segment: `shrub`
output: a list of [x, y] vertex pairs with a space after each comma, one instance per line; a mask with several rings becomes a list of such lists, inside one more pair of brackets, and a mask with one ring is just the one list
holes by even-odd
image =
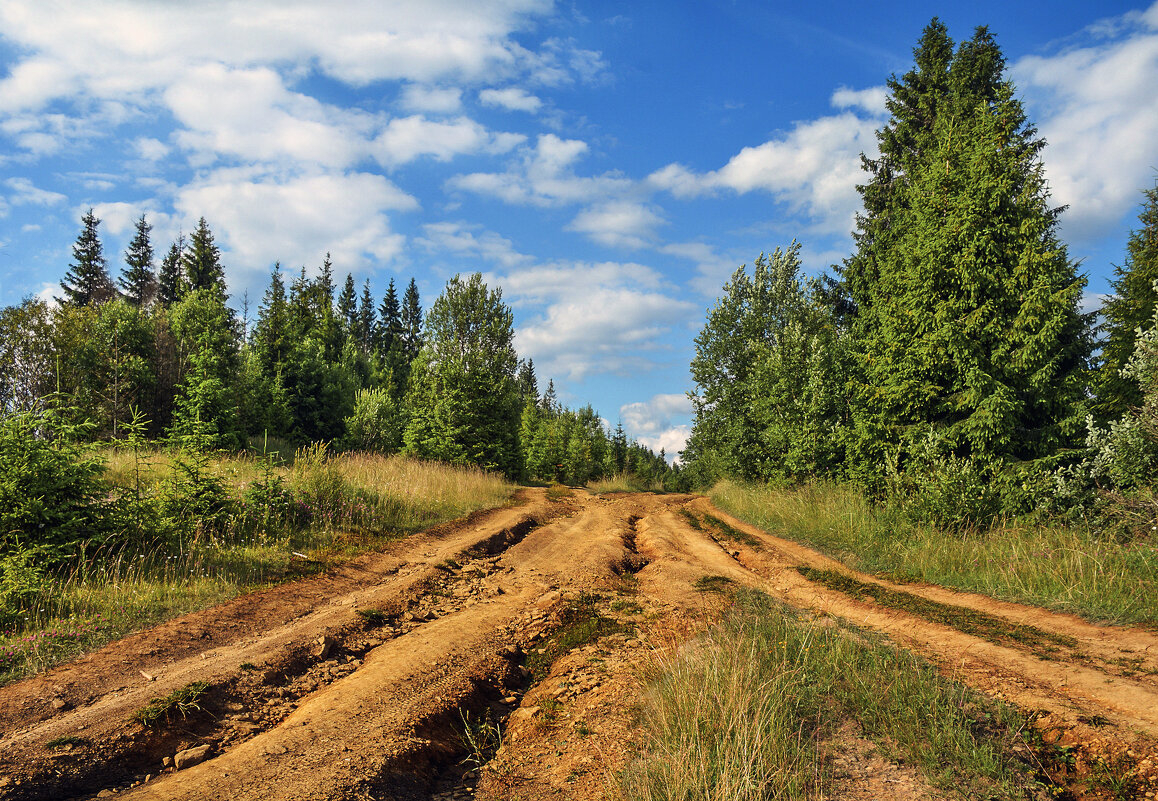
[[21, 629], [22, 615], [38, 597], [44, 594], [49, 586], [49, 578], [43, 566], [43, 559], [39, 551], [34, 549], [26, 549], [12, 552], [0, 559], [0, 629]]

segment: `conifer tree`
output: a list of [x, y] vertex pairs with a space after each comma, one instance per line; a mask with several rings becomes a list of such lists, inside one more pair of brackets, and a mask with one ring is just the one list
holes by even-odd
[[204, 217], [200, 217], [196, 231], [191, 234], [188, 248], [183, 255], [182, 264], [186, 281], [190, 290], [211, 289], [219, 294], [223, 298], [227, 298], [224, 269], [220, 261], [220, 251], [215, 245], [213, 235]]
[[289, 349], [288, 312], [284, 282], [280, 270], [280, 262], [276, 262], [271, 272], [270, 284], [263, 297], [254, 331], [253, 340], [262, 368], [266, 375], [273, 376], [280, 371]]
[[411, 278], [403, 299], [401, 312], [402, 334], [405, 347], [404, 351], [407, 361], [411, 361], [416, 358], [423, 343], [423, 314], [420, 302], [419, 293], [415, 279]]
[[1142, 405], [1143, 395], [1136, 377], [1123, 373], [1135, 350], [1138, 331], [1151, 327], [1158, 302], [1158, 292], [1153, 284], [1158, 278], [1158, 180], [1155, 186], [1144, 192], [1145, 201], [1139, 216], [1140, 227], [1132, 232], [1128, 241], [1125, 264], [1115, 267], [1115, 278], [1112, 282], [1114, 293], [1103, 306], [1106, 337], [1102, 351], [1102, 362], [1098, 379], [1098, 415], [1105, 420], [1120, 419], [1128, 410]]
[[153, 263], [154, 253], [150, 238], [152, 228], [142, 213], [135, 225], [135, 234], [129, 245], [125, 255], [126, 267], [123, 271], [119, 282], [124, 292], [125, 298], [131, 305], [139, 307], [148, 304], [156, 293], [157, 281]]
[[166, 308], [179, 301], [185, 293], [187, 286], [183, 272], [183, 260], [186, 244], [184, 234], [179, 234], [176, 240], [172, 243], [168, 252], [163, 259], [158, 276], [158, 283], [157, 296], [159, 302]]
[[65, 293], [62, 302], [76, 306], [98, 305], [115, 297], [117, 293], [109, 277], [98, 230], [100, 222], [91, 208], [82, 216], [82, 230], [73, 246], [73, 261], [69, 266], [69, 270], [60, 284]]
[[385, 357], [392, 351], [401, 347], [402, 327], [399, 302], [393, 278], [390, 278], [387, 292], [379, 308], [378, 326], [379, 334], [377, 338], [379, 350]]
[[955, 50], [944, 26], [935, 19], [926, 29], [915, 52], [916, 66], [900, 79], [890, 78], [889, 121], [878, 134], [881, 158], [863, 162], [871, 176], [861, 190], [866, 213], [858, 219], [857, 252], [844, 266], [843, 275], [856, 312], [852, 325], [857, 374], [851, 383], [854, 424], [850, 457], [852, 473], [869, 486], [880, 486], [887, 459], [896, 458], [901, 467], [917, 443], [934, 436], [943, 452], [984, 462], [1044, 458], [1073, 443], [1082, 426], [1090, 343], [1089, 320], [1077, 310], [1084, 283], [1056, 235], [1058, 209], [1050, 206], [1041, 158], [1044, 141], [1037, 137], [1006, 77], [1003, 55], [984, 26]]
[[345, 329], [347, 336], [355, 336], [358, 329], [357, 296], [353, 275], [348, 273], [343, 289], [338, 299], [338, 317]]
[[357, 316], [357, 341], [364, 352], [369, 353], [373, 350], [375, 334], [377, 325], [375, 308], [371, 292], [369, 278], [365, 279]]
[[520, 359], [518, 372], [517, 376], [521, 395], [524, 405], [537, 406], [539, 398], [537, 379], [532, 358], [524, 360]]

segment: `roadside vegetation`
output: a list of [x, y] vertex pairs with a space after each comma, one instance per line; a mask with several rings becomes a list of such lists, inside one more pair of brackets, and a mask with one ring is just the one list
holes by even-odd
[[[82, 462], [91, 466], [82, 495], [89, 501], [64, 510], [80, 522], [75, 539], [43, 540], [39, 545], [10, 550], [0, 563], [0, 682], [21, 677], [167, 618], [212, 605], [250, 590], [313, 572], [398, 537], [478, 509], [503, 505], [515, 488], [502, 477], [473, 468], [367, 453], [330, 454], [323, 445], [305, 447], [283, 459], [278, 455], [196, 453], [150, 446], [94, 450], [74, 446], [61, 456], [60, 470]], [[38, 441], [47, 453], [64, 444]], [[8, 524], [20, 508], [3, 515]]]
[[932, 665], [876, 636], [825, 619], [803, 617], [757, 592], [737, 591], [729, 614], [705, 635], [656, 663], [643, 712], [644, 740], [640, 754], [621, 779], [622, 796], [630, 801], [721, 798], [739, 800], [827, 798], [832, 776], [831, 758], [844, 724], [855, 720], [858, 734], [874, 742], [884, 756], [915, 766], [932, 785], [968, 798], [1022, 799], [1034, 775], [1013, 750], [1024, 741], [1026, 720], [1021, 713], [941, 677]]

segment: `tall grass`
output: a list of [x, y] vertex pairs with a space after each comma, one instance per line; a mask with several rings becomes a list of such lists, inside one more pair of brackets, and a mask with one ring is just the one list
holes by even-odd
[[[479, 470], [370, 454], [348, 454], [332, 457], [317, 447], [300, 451], [292, 460], [277, 466], [247, 455], [216, 457], [210, 468], [232, 502], [223, 524], [207, 532], [194, 521], [84, 552], [44, 584], [39, 594], [26, 602], [14, 624], [0, 634], [0, 682], [26, 675], [164, 619], [210, 606], [249, 590], [322, 567], [395, 538], [481, 508], [498, 506], [508, 501], [515, 487], [499, 477]], [[109, 451], [106, 476], [115, 486], [138, 489], [147, 504], [161, 497], [174, 475], [174, 454], [158, 450], [143, 454]], [[281, 506], [256, 508], [250, 490], [263, 483], [280, 487]]]
[[966, 797], [1021, 798], [1022, 767], [1009, 756], [1021, 720], [1017, 713], [940, 677], [931, 665], [870, 635], [819, 620], [805, 620], [759, 593], [742, 592], [725, 621], [669, 658], [660, 660], [646, 697], [643, 718], [645, 741], [640, 756], [622, 776], [621, 794], [630, 801], [656, 801], [806, 799], [826, 797], [829, 779], [825, 758], [842, 721], [851, 719], [891, 757], [917, 766], [934, 785], [960, 790]]
[[789, 489], [749, 486], [724, 480], [708, 493], [713, 502], [732, 514], [771, 533], [808, 544], [859, 570], [917, 580], [1078, 614], [1093, 620], [1120, 623], [1158, 624], [1158, 540], [1151, 538], [1122, 543], [1089, 528], [1008, 521], [984, 533], [949, 535], [933, 527], [914, 523], [897, 513], [873, 506], [853, 489], [823, 482]]

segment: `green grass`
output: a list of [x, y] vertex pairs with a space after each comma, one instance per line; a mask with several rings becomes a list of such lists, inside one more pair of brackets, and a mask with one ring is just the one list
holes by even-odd
[[606, 635], [624, 631], [625, 627], [617, 622], [600, 614], [598, 610], [599, 596], [584, 594], [571, 602], [564, 608], [559, 625], [539, 647], [527, 655], [526, 666], [531, 672], [533, 681], [541, 681], [548, 675], [552, 666], [557, 659], [574, 649], [594, 641]]
[[693, 587], [698, 591], [702, 592], [725, 593], [730, 589], [734, 582], [730, 578], [719, 575], [704, 575], [694, 582]]
[[808, 544], [860, 571], [888, 575], [893, 579], [922, 581], [1078, 614], [1095, 621], [1158, 625], [1158, 545], [1153, 538], [1122, 544], [1096, 531], [1068, 526], [1006, 522], [983, 534], [952, 536], [925, 525], [918, 525], [870, 504], [852, 488], [822, 483], [787, 489], [747, 486], [725, 480], [709, 491], [710, 498], [718, 507], [770, 533]]
[[[323, 459], [315, 449], [271, 470], [289, 489], [300, 514], [294, 524], [276, 520], [264, 527], [244, 526], [232, 517], [223, 530], [209, 535], [192, 527], [113, 548], [95, 548], [46, 581], [40, 593], [23, 604], [15, 625], [0, 631], [0, 684], [35, 673], [149, 625], [222, 602], [240, 594], [319, 570], [394, 539], [481, 508], [500, 506], [508, 501], [515, 487], [495, 475], [443, 464], [356, 453]], [[115, 485], [130, 486], [139, 465], [143, 497], [160, 493], [174, 470], [171, 453], [151, 450], [139, 464], [130, 452], [107, 451], [107, 476]], [[251, 455], [217, 457], [210, 467], [235, 499], [266, 475], [266, 469]]]
[[758, 550], [762, 547], [760, 541], [755, 537], [734, 527], [713, 515], [705, 513], [698, 513], [684, 507], [680, 509], [680, 513], [694, 529], [708, 533], [717, 539], [743, 544]]
[[162, 722], [171, 721], [175, 712], [184, 718], [193, 713], [203, 711], [201, 703], [210, 687], [207, 682], [194, 682], [162, 698], [154, 698], [144, 707], [133, 714], [132, 719], [146, 726], [154, 726]]
[[806, 567], [797, 567], [798, 572], [806, 578], [860, 600], [870, 600], [881, 606], [898, 609], [1000, 645], [1024, 646], [1039, 657], [1050, 658], [1062, 648], [1076, 649], [1078, 642], [1074, 638], [1045, 631], [1029, 625], [1016, 623], [973, 609], [940, 603], [907, 593], [894, 591], [879, 585], [860, 581], [843, 573]]
[[1018, 712], [939, 676], [935, 668], [916, 656], [888, 645], [882, 638], [823, 620], [806, 619], [757, 592], [737, 591], [733, 611], [721, 624], [658, 665], [643, 708], [644, 743], [639, 756], [622, 776], [621, 793], [629, 801], [726, 798], [732, 801], [824, 798], [830, 778], [824, 758], [826, 744], [843, 720], [854, 719], [887, 757], [916, 766], [932, 784], [970, 798], [1021, 799], [1029, 771], [1012, 754], [1024, 721]]

